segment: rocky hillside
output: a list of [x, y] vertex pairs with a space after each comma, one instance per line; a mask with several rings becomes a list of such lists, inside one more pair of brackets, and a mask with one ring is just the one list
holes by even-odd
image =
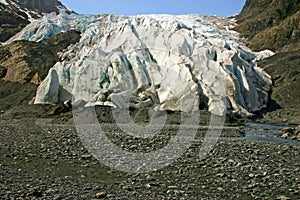
[[259, 50], [267, 48], [277, 52], [274, 56], [258, 63], [260, 67], [264, 68], [273, 78], [273, 92], [272, 92], [270, 104], [264, 116], [264, 120], [271, 122], [277, 122], [300, 123], [300, 92], [300, 81], [300, 52], [300, 0], [247, 0], [245, 5], [241, 12], [237, 17], [239, 26], [235, 28], [247, 39], [249, 47], [255, 50]]
[[300, 46], [300, 0], [247, 0], [241, 12], [237, 17], [239, 26], [235, 29], [247, 38], [249, 43], [249, 47], [254, 50], [258, 50], [269, 49], [276, 52], [281, 51], [297, 50]]
[[57, 13], [62, 10], [67, 12], [69, 13], [73, 12], [67, 8], [58, 0], [46, 0], [48, 1], [42, 0], [12, 0], [23, 8], [25, 8], [29, 10], [32, 10], [38, 13], [48, 13], [55, 12]]
[[34, 97], [38, 84], [44, 79], [52, 65], [58, 61], [58, 53], [67, 47], [71, 44], [78, 42], [81, 33], [74, 30], [67, 31], [63, 33], [57, 34], [45, 40], [38, 42], [20, 40], [10, 43], [3, 43], [20, 31], [34, 20], [41, 17], [45, 14], [52, 12], [58, 13], [62, 10], [68, 13], [74, 13], [61, 4], [61, 2], [57, 0], [0, 0], [0, 115], [3, 116], [7, 115], [8, 118], [15, 118], [18, 113], [26, 113], [30, 116], [36, 116], [43, 113], [45, 107], [28, 106], [28, 102]]
[[48, 1], [40, 0], [0, 0], [0, 43], [5, 41], [18, 32], [33, 20], [41, 16], [46, 13], [56, 12], [57, 14], [61, 10], [71, 13], [72, 12], [63, 5], [62, 5], [60, 1], [56, 0], [46, 0]]
[[[57, 53], [73, 43], [76, 43], [79, 39], [79, 32], [73, 31], [69, 31], [69, 32], [58, 34], [41, 42], [24, 41], [22, 40], [13, 42], [0, 47], [0, 77], [7, 81], [18, 82], [22, 83], [29, 82], [37, 84], [41, 82], [45, 77], [50, 67], [58, 61]], [[0, 20], [1, 24], [0, 31], [0, 41], [2, 42], [6, 41], [21, 30], [28, 24], [36, 18], [42, 17], [44, 14], [54, 12], [58, 14], [61, 10], [69, 13], [73, 12], [69, 10], [57, 0], [41, 1], [43, 0], [0, 0]]]
[[281, 52], [270, 58], [260, 62], [258, 64], [265, 69], [266, 72], [273, 76], [273, 91], [271, 96], [272, 100], [271, 103], [266, 111], [272, 111], [265, 113], [264, 120], [271, 122], [278, 122], [293, 123], [300, 124], [300, 97], [299, 93], [300, 89], [300, 58], [299, 51], [290, 51], [288, 52]]
[[8, 81], [23, 83], [30, 82], [38, 84], [45, 78], [49, 70], [58, 60], [57, 52], [61, 51], [67, 47], [71, 44], [78, 42], [80, 37], [80, 33], [71, 29], [70, 31], [63, 33], [58, 34], [51, 37], [41, 42], [27, 41], [23, 40], [15, 41], [4, 46], [0, 48], [0, 77]]

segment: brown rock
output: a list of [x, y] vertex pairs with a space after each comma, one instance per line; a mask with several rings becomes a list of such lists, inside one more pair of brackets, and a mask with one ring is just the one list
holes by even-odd
[[249, 40], [249, 45], [252, 49], [257, 50], [270, 49], [274, 51], [277, 51], [283, 48], [287, 45], [289, 45], [289, 51], [299, 49], [299, 46], [292, 49], [294, 43], [300, 42], [300, 26], [299, 22], [300, 16], [300, 0], [289, 1], [283, 0], [247, 0], [241, 12], [237, 17], [238, 22], [239, 26], [235, 29], [242, 33]]
[[7, 81], [23, 83], [30, 82], [38, 84], [45, 78], [48, 73], [49, 69], [58, 61], [57, 53], [61, 51], [71, 44], [77, 42], [80, 38], [79, 33], [73, 30], [65, 33], [58, 34], [51, 37], [42, 42], [24, 41], [15, 41], [0, 48], [0, 64], [6, 71], [4, 78]]

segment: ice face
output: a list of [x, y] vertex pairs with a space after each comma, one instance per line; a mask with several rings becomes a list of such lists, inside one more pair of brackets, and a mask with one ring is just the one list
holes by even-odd
[[[50, 71], [48, 76], [38, 89], [35, 103], [56, 103], [70, 99], [74, 101], [84, 100], [90, 105], [108, 105], [121, 108], [131, 105], [135, 107], [154, 106], [159, 110], [178, 110], [190, 112], [206, 106], [212, 113], [219, 114], [225, 110], [247, 115], [266, 106], [271, 82], [270, 77], [262, 70], [256, 66], [255, 59], [270, 55], [254, 53], [242, 44], [239, 34], [229, 29], [234, 26], [234, 20], [198, 15], [147, 15], [129, 16], [107, 15], [81, 15], [60, 13], [59, 15], [51, 14], [31, 23], [21, 32], [9, 41], [21, 39], [36, 41], [41, 41], [55, 34], [73, 29], [81, 32], [81, 40], [76, 44], [70, 46], [59, 54], [61, 62], [56, 63]], [[53, 77], [57, 79], [59, 87], [53, 83]]]

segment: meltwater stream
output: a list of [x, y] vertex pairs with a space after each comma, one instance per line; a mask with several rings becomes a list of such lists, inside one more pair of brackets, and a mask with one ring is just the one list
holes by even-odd
[[223, 139], [236, 140], [259, 141], [264, 142], [271, 142], [284, 143], [295, 144], [300, 145], [300, 140], [297, 140], [285, 139], [281, 137], [283, 129], [291, 127], [292, 126], [285, 125], [265, 124], [247, 123], [243, 129], [244, 133], [244, 137], [233, 137], [225, 138]]

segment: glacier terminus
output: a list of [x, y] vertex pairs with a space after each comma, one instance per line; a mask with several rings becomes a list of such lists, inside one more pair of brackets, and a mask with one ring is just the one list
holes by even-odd
[[149, 15], [123, 16], [106, 14], [96, 15], [89, 15], [67, 14], [63, 12], [57, 15], [50, 14], [32, 22], [19, 33], [9, 40], [8, 43], [17, 40], [41, 41], [55, 34], [75, 29], [81, 33], [81, 38], [79, 42], [70, 46], [59, 54], [60, 61], [51, 68], [46, 78], [38, 88], [35, 99], [35, 104], [54, 104], [70, 100], [75, 101], [84, 101], [86, 106], [103, 105], [121, 108], [128, 106], [139, 108], [152, 107], [156, 110], [168, 110], [189, 112], [206, 109], [215, 114], [222, 115], [224, 111], [246, 116], [265, 107], [268, 102], [268, 98], [272, 83], [271, 77], [256, 65], [256, 61], [273, 55], [272, 51], [253, 52], [247, 48], [239, 34], [231, 29], [235, 26], [234, 19], [228, 19], [219, 17], [198, 15], [194, 14], [188, 15]]

